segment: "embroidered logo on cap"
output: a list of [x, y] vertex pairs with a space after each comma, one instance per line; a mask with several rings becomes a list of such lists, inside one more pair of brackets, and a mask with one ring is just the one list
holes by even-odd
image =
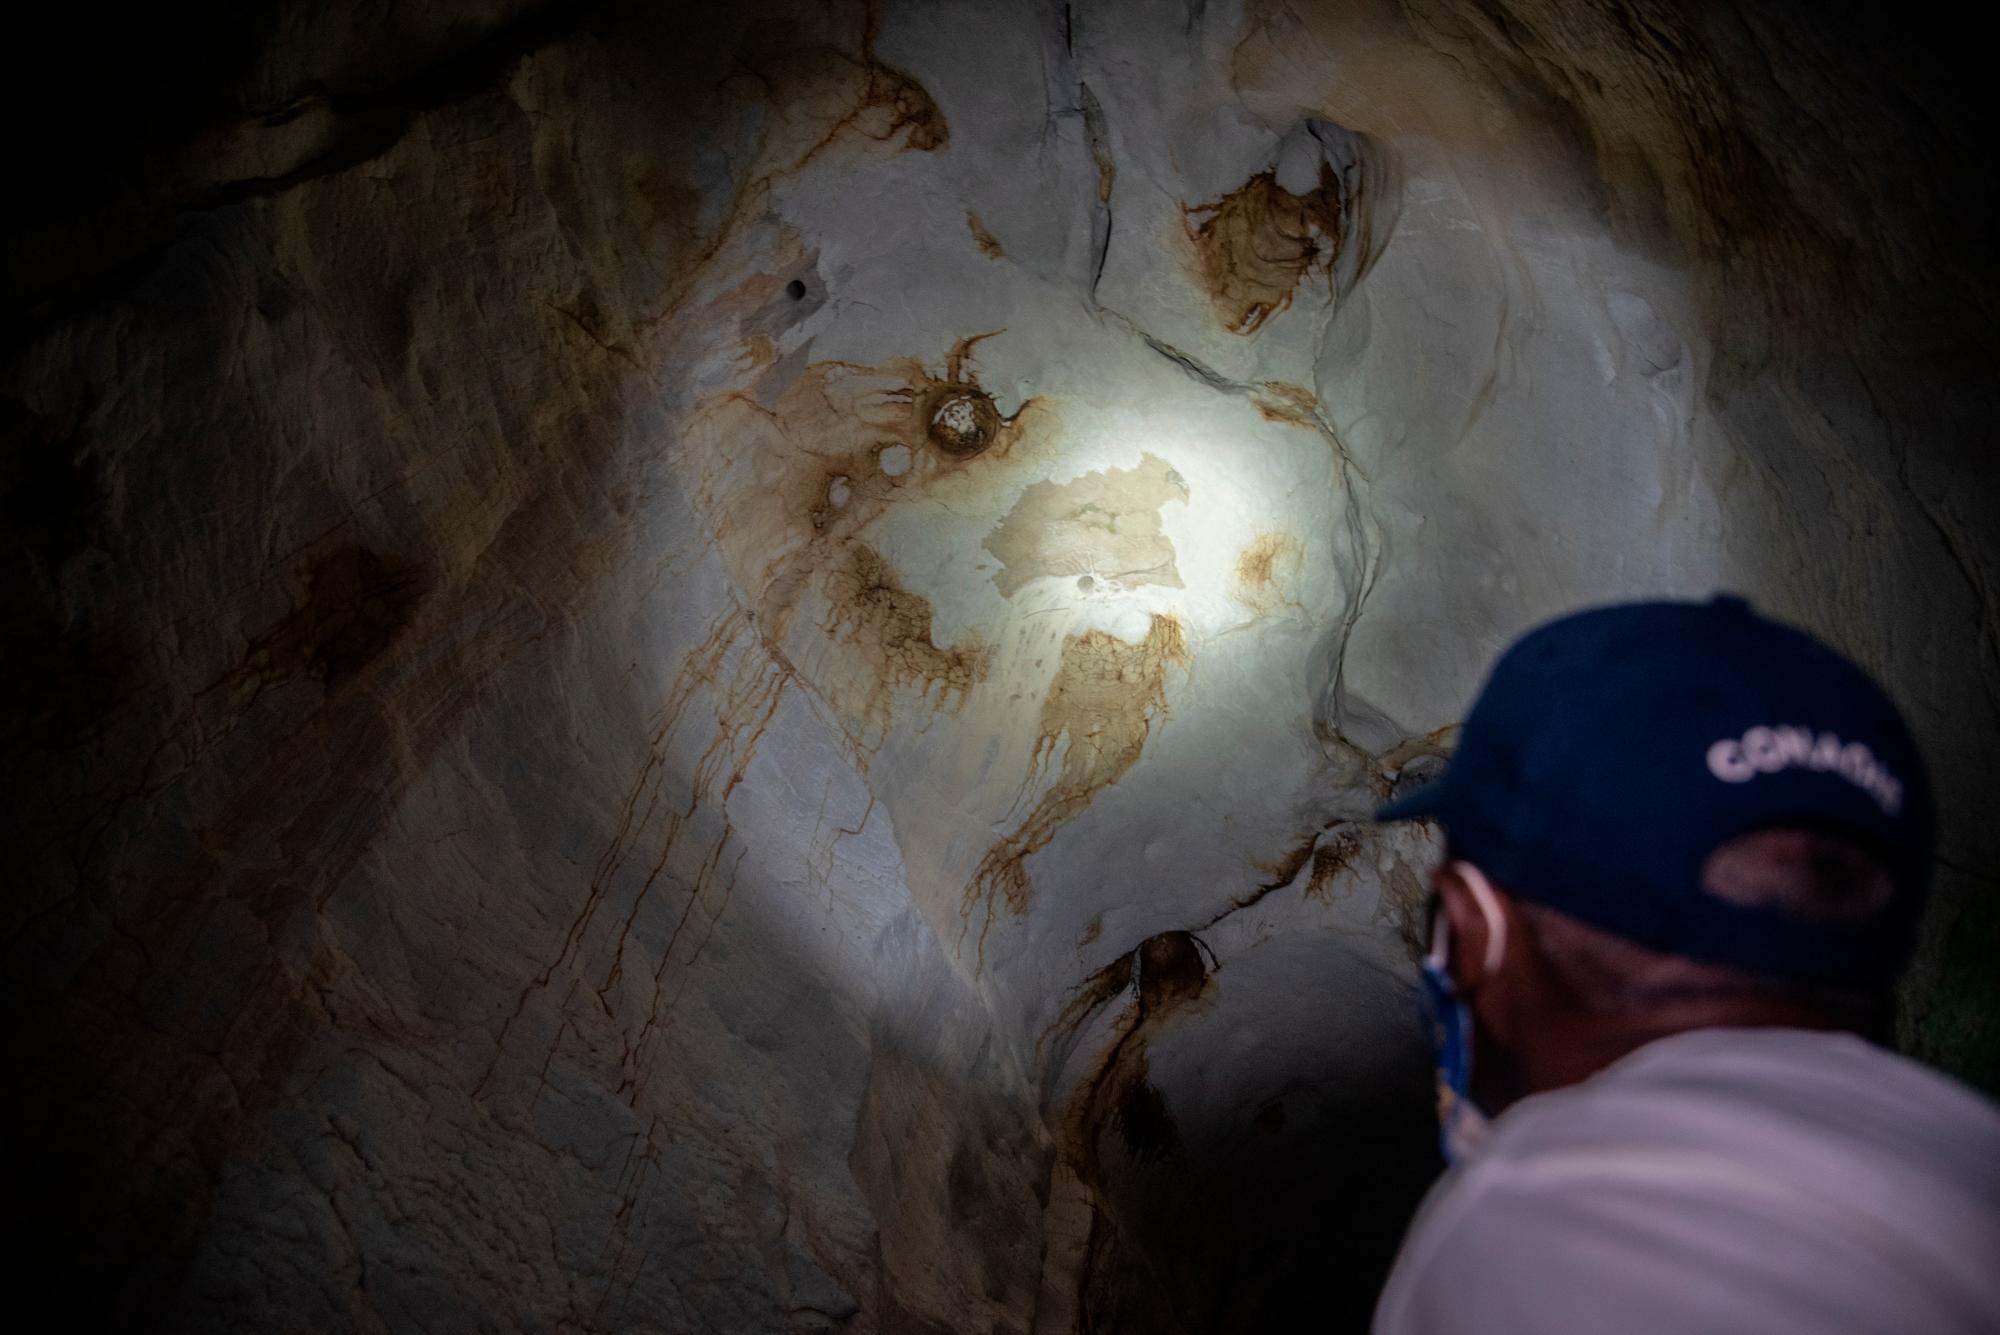
[[1714, 742], [1707, 750], [1707, 767], [1716, 778], [1729, 783], [1744, 783], [1760, 774], [1798, 768], [1834, 773], [1866, 791], [1887, 816], [1899, 813], [1903, 798], [1903, 785], [1862, 742], [1844, 742], [1831, 731], [1814, 735], [1810, 729], [1792, 726], [1758, 726], [1749, 729], [1739, 738], [1727, 738]]

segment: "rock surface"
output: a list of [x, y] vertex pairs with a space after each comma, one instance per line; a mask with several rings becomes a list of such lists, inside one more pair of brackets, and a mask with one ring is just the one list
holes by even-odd
[[143, 125], [93, 111], [37, 150], [50, 189], [9, 227], [5, 374], [7, 983], [15, 1165], [40, 1223], [39, 1287], [82, 1323], [156, 1328], [993, 1332], [1358, 1328], [1432, 1160], [1424, 1060], [1410, 1005], [1412, 916], [1433, 846], [1365, 819], [1389, 788], [1434, 765], [1487, 661], [1527, 624], [1593, 599], [1733, 588], [1837, 641], [1892, 683], [1930, 750], [1945, 801], [1937, 897], [1904, 1021], [1904, 1045], [1991, 1088], [2000, 1083], [1989, 777], [2000, 716], [1991, 202], [1961, 87], [1891, 17], [1773, 9], [1700, 18], [1654, 3], [925, 0], [549, 6], [461, 0], [402, 13], [282, 5], [96, 73], [159, 105]]

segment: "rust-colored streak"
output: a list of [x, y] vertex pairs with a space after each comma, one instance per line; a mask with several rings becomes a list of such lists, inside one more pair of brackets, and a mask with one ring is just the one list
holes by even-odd
[[1116, 175], [1116, 164], [1110, 148], [1109, 137], [1101, 104], [1088, 85], [1081, 86], [1081, 98], [1086, 136], [1097, 175], [1097, 197], [1100, 205], [1108, 204], [1114, 194]]
[[975, 642], [967, 641], [947, 649], [936, 646], [932, 635], [933, 610], [927, 600], [902, 588], [889, 564], [865, 544], [855, 543], [848, 562], [828, 576], [826, 588], [832, 607], [826, 633], [839, 636], [868, 662], [871, 672], [861, 713], [872, 724], [887, 726], [891, 691], [898, 686], [915, 687], [921, 694], [935, 690], [939, 708], [961, 702], [985, 669], [986, 654]]
[[1113, 193], [1116, 176], [1115, 163], [1106, 147], [1100, 142], [1094, 139], [1090, 145], [1098, 179], [1097, 186], [1097, 196], [1100, 204], [1108, 204]]
[[[771, 104], [786, 108], [785, 125], [766, 150], [790, 150], [784, 171], [798, 172], [834, 145], [854, 138], [886, 145], [902, 139], [897, 151], [935, 151], [950, 142], [948, 123], [931, 95], [916, 79], [876, 58], [870, 42], [858, 54], [822, 48], [786, 52], [744, 62], [746, 70], [769, 89], [784, 89], [785, 97], [771, 99]], [[823, 108], [839, 108], [838, 113], [824, 118]]]
[[[585, 902], [567, 933], [561, 951], [522, 993], [496, 1044], [495, 1065], [511, 1028], [528, 1004], [579, 951], [615, 877], [628, 862], [635, 843], [652, 830], [650, 861], [610, 942], [611, 962], [603, 979], [591, 992], [590, 1010], [613, 1019], [620, 1015], [620, 983], [637, 918], [664, 879], [692, 819], [705, 807], [719, 813], [721, 824], [686, 883], [686, 894], [663, 946], [650, 962], [650, 996], [621, 1036], [619, 1094], [636, 1109], [667, 1046], [675, 1010], [695, 965], [728, 908], [748, 847], [739, 837], [727, 811], [730, 797], [741, 783], [795, 673], [789, 664], [762, 645], [745, 610], [724, 615], [676, 673], [652, 734], [646, 759], [622, 806], [618, 830], [596, 866]], [[666, 795], [669, 747], [696, 695], [705, 692], [713, 699], [718, 723], [689, 773], [684, 797], [674, 800]], [[578, 991], [573, 979], [558, 1008], [564, 1013], [553, 1043], [559, 1047], [566, 1032], [583, 1033], [584, 1018], [572, 1010]], [[543, 1059], [544, 1070], [555, 1054], [553, 1045]], [[482, 1090], [494, 1074], [491, 1067], [479, 1085]]]
[[957, 341], [949, 352], [946, 359], [946, 380], [954, 384], [976, 384], [976, 378], [970, 375], [967, 364], [973, 359], [973, 349], [980, 343], [1006, 332], [1003, 328], [968, 336]]
[[1070, 1040], [1089, 1014], [1118, 996], [1131, 986], [1136, 956], [1129, 951], [1095, 971], [1074, 989], [1059, 1016], [1044, 1029], [1038, 1038], [1036, 1048], [1038, 1058], [1052, 1040]]
[[1188, 931], [1168, 931], [1151, 936], [1085, 981], [1070, 998], [1058, 1020], [1043, 1034], [1038, 1053], [1049, 1040], [1074, 1034], [1091, 1013], [1128, 991], [1132, 999], [1094, 1068], [1070, 1097], [1058, 1125], [1064, 1152], [1083, 1181], [1096, 1188], [1103, 1185], [1102, 1149], [1108, 1132], [1130, 1160], [1140, 1163], [1173, 1159], [1180, 1149], [1179, 1131], [1157, 1087], [1150, 1081], [1149, 1042], [1180, 1017], [1205, 1007], [1212, 995], [1213, 977], [1202, 943]]
[[[790, 686], [808, 689], [830, 708], [864, 768], [899, 693], [913, 694], [930, 709], [957, 708], [985, 670], [986, 651], [974, 640], [938, 647], [930, 607], [860, 535], [888, 506], [976, 463], [968, 452], [1004, 458], [1021, 428], [992, 408], [968, 365], [980, 335], [960, 340], [948, 351], [942, 376], [912, 358], [877, 367], [828, 362], [789, 367], [753, 332], [747, 347], [758, 377], [749, 389], [715, 399], [696, 417], [683, 456], [698, 500], [743, 599], [678, 666], [652, 729], [646, 754], [561, 947], [522, 992], [496, 1043], [495, 1065], [531, 1000], [569, 976], [553, 1045], [608, 1018], [618, 1024], [619, 1095], [637, 1107], [666, 1054], [680, 995], [729, 904], [748, 850], [730, 818], [729, 804]], [[977, 452], [938, 449], [930, 419], [936, 404], [974, 396], [989, 413], [972, 424], [984, 436]], [[635, 960], [641, 916], [668, 890], [675, 895], [664, 944]], [[783, 274], [742, 295], [747, 303], [783, 292]], [[587, 955], [606, 961], [580, 990], [574, 976]], [[689, 739], [700, 750], [689, 771], [670, 760]], [[808, 603], [818, 627], [794, 625]], [[812, 664], [809, 678], [793, 663], [793, 652]], [[632, 984], [628, 964], [652, 975]], [[690, 846], [703, 812], [701, 845]], [[814, 649], [815, 628], [830, 647]]]
[[907, 131], [906, 147], [918, 151], [935, 151], [949, 142], [949, 131], [945, 118], [930, 95], [913, 77], [871, 58], [863, 96], [851, 124], [860, 135], [879, 142], [891, 139], [900, 132]]
[[966, 214], [967, 224], [975, 243], [983, 254], [992, 259], [1004, 259], [1004, 252], [1000, 242], [985, 226], [977, 212], [967, 209]]
[[1317, 841], [1315, 835], [1307, 835], [1278, 858], [1254, 860], [1254, 865], [1269, 878], [1260, 885], [1265, 889], [1281, 888], [1291, 882], [1313, 854]]
[[[891, 706], [900, 688], [910, 688], [933, 709], [960, 704], [984, 671], [985, 651], [974, 641], [940, 647], [931, 640], [933, 617], [929, 602], [905, 586], [887, 560], [861, 537], [890, 507], [926, 493], [957, 474], [1005, 460], [1022, 431], [1027, 404], [1011, 416], [1002, 416], [971, 371], [972, 349], [992, 332], [961, 338], [948, 350], [942, 374], [912, 358], [876, 365], [821, 361], [788, 370], [778, 363], [751, 388], [723, 396], [706, 407], [689, 433], [685, 455], [700, 506], [765, 643], [779, 652], [789, 643], [807, 667], [802, 682], [832, 708], [862, 766], [891, 720]], [[832, 653], [812, 652], [791, 639], [799, 607], [820, 601], [819, 626], [839, 647]]]
[[995, 842], [982, 859], [967, 890], [962, 912], [966, 919], [983, 907], [988, 926], [999, 903], [1015, 914], [1027, 908], [1031, 891], [1024, 860], [1047, 844], [1062, 825], [1088, 807], [1100, 791], [1122, 779], [1138, 761], [1154, 720], [1167, 715], [1166, 674], [1170, 667], [1187, 664], [1189, 657], [1183, 626], [1175, 616], [1155, 614], [1144, 641], [1130, 644], [1098, 628], [1066, 638], [1059, 667], [1043, 703], [1033, 763], [1038, 770], [1062, 750], [1057, 777], [1013, 833]]
[[1272, 315], [1289, 307], [1299, 283], [1315, 270], [1329, 277], [1345, 236], [1341, 182], [1329, 164], [1322, 162], [1316, 189], [1297, 195], [1278, 185], [1274, 171], [1261, 172], [1236, 189], [1206, 204], [1182, 207], [1184, 230], [1195, 251], [1197, 276], [1208, 294], [1216, 317], [1231, 333], [1251, 335]]
[[[696, 289], [692, 280], [768, 206], [777, 182], [853, 153], [933, 151], [949, 143], [949, 126], [933, 98], [914, 78], [881, 61], [874, 53], [872, 29], [858, 49], [842, 45], [796, 45], [796, 39], [780, 33], [769, 45], [755, 42], [737, 55], [736, 70], [724, 84], [742, 84], [730, 93], [766, 110], [749, 167], [735, 180], [726, 203], [718, 211], [701, 207], [708, 192], [690, 180], [688, 171], [636, 170], [624, 196], [637, 204], [642, 214], [632, 220], [635, 235], [657, 235], [677, 262], [661, 305], [634, 322], [637, 333], [666, 327], [683, 318]], [[562, 310], [572, 325], [608, 351], [629, 356], [621, 345], [605, 338], [586, 311]], [[705, 315], [721, 314], [712, 304]]]
[[[788, 665], [761, 652], [753, 636], [737, 643], [744, 622], [740, 614], [731, 614], [678, 673], [656, 740], [656, 755], [661, 759], [680, 715], [697, 690], [706, 688], [714, 698], [719, 723], [692, 769], [685, 807], [668, 811], [656, 855], [619, 932], [611, 968], [597, 994], [608, 1010], [608, 994], [620, 975], [629, 934], [643, 903], [667, 866], [682, 829], [704, 803], [714, 803], [724, 814], [724, 829], [699, 871], [688, 903], [691, 908], [733, 832], [726, 815], [727, 800], [741, 781], [792, 673]], [[678, 940], [678, 927], [661, 956], [664, 962]]]
[[1312, 851], [1311, 870], [1305, 892], [1306, 896], [1326, 901], [1342, 899], [1353, 892], [1352, 877], [1345, 877], [1362, 848], [1361, 838], [1351, 830], [1343, 828], [1332, 831], [1319, 841]]
[[[594, 992], [600, 1010], [611, 1012], [610, 991], [623, 973], [625, 949], [636, 917], [664, 872], [684, 825], [706, 795], [712, 795], [722, 758], [733, 753], [724, 743], [744, 732], [738, 721], [764, 705], [784, 680], [767, 673], [728, 671], [754, 640], [747, 613], [739, 609], [726, 613], [711, 628], [703, 643], [689, 653], [672, 679], [649, 736], [646, 756], [621, 805], [614, 835], [595, 863], [583, 902], [567, 930], [558, 953], [527, 984], [497, 1034], [493, 1056], [474, 1093], [477, 1098], [492, 1081], [512, 1030], [530, 1003], [577, 956], [609, 890], [631, 858], [636, 843], [660, 821], [654, 856], [619, 928], [607, 974]], [[678, 802], [666, 793], [669, 748], [696, 695], [705, 688], [718, 692], [718, 713], [724, 720], [693, 769], [685, 802]], [[748, 752], [739, 748], [733, 756], [732, 778], [748, 763]], [[575, 984], [561, 1007], [567, 1011]]]
[[1313, 391], [1294, 383], [1276, 380], [1259, 382], [1251, 396], [1251, 402], [1266, 420], [1313, 430], [1324, 430], [1318, 400]]

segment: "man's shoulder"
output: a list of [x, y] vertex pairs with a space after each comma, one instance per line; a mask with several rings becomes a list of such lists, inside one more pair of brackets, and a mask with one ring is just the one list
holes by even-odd
[[1644, 1046], [1581, 1085], [1524, 1100], [1495, 1125], [1495, 1147], [1528, 1152], [1547, 1142], [1573, 1147], [1576, 1136], [1641, 1141], [1654, 1137], [1719, 1145], [1764, 1134], [1858, 1142], [1886, 1153], [1907, 1152], [1917, 1157], [1949, 1151], [1931, 1137], [1948, 1133], [1964, 1149], [1989, 1142], [2000, 1148], [2000, 1108], [1962, 1082], [1852, 1034], [1776, 1028], [1710, 1028], [1677, 1034]]
[[1497, 1121], [1476, 1162], [1487, 1165], [1485, 1176], [1528, 1188], [1539, 1177], [1558, 1172], [1567, 1179], [1596, 1170], [1628, 1177], [1646, 1162], [1672, 1163], [1683, 1192], [1700, 1193], [1714, 1186], [1692, 1165], [1712, 1164], [1724, 1183], [1781, 1182], [1806, 1191], [1832, 1173], [1857, 1185], [1874, 1177], [1914, 1183], [1933, 1181], [2000, 1206], [2000, 1108], [1962, 1083], [1917, 1062], [1847, 1034], [1775, 1029], [1709, 1029], [1679, 1034], [1648, 1045], [1578, 1086], [1525, 1099]]
[[[1794, 1031], [1717, 1031], [1682, 1034], [1649, 1045], [1579, 1086], [1530, 1097], [1499, 1117], [1482, 1147], [1433, 1191], [1413, 1227], [1385, 1302], [1382, 1330], [1449, 1329], [1434, 1275], [1475, 1276], [1517, 1305], [1526, 1330], [1544, 1299], [1568, 1311], [1588, 1296], [1597, 1328], [1651, 1329], [1632, 1313], [1695, 1304], [1716, 1317], [1715, 1329], [1795, 1329], [1776, 1321], [1799, 1275], [1855, 1313], [1888, 1301], [1940, 1304], [1928, 1329], [1964, 1329], [1952, 1312], [1974, 1310], [1982, 1330], [2000, 1310], [1990, 1257], [2000, 1253], [2000, 1110], [1971, 1090], [1923, 1066], [1852, 1037]], [[1828, 1315], [1820, 1329], [1850, 1328]]]

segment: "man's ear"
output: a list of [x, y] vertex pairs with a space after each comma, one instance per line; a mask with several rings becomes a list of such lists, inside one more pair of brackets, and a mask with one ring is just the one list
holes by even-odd
[[1467, 863], [1451, 860], [1433, 870], [1431, 880], [1449, 924], [1450, 939], [1449, 966], [1453, 982], [1462, 993], [1471, 995], [1505, 957], [1511, 907], [1503, 894], [1492, 887], [1485, 877]]

